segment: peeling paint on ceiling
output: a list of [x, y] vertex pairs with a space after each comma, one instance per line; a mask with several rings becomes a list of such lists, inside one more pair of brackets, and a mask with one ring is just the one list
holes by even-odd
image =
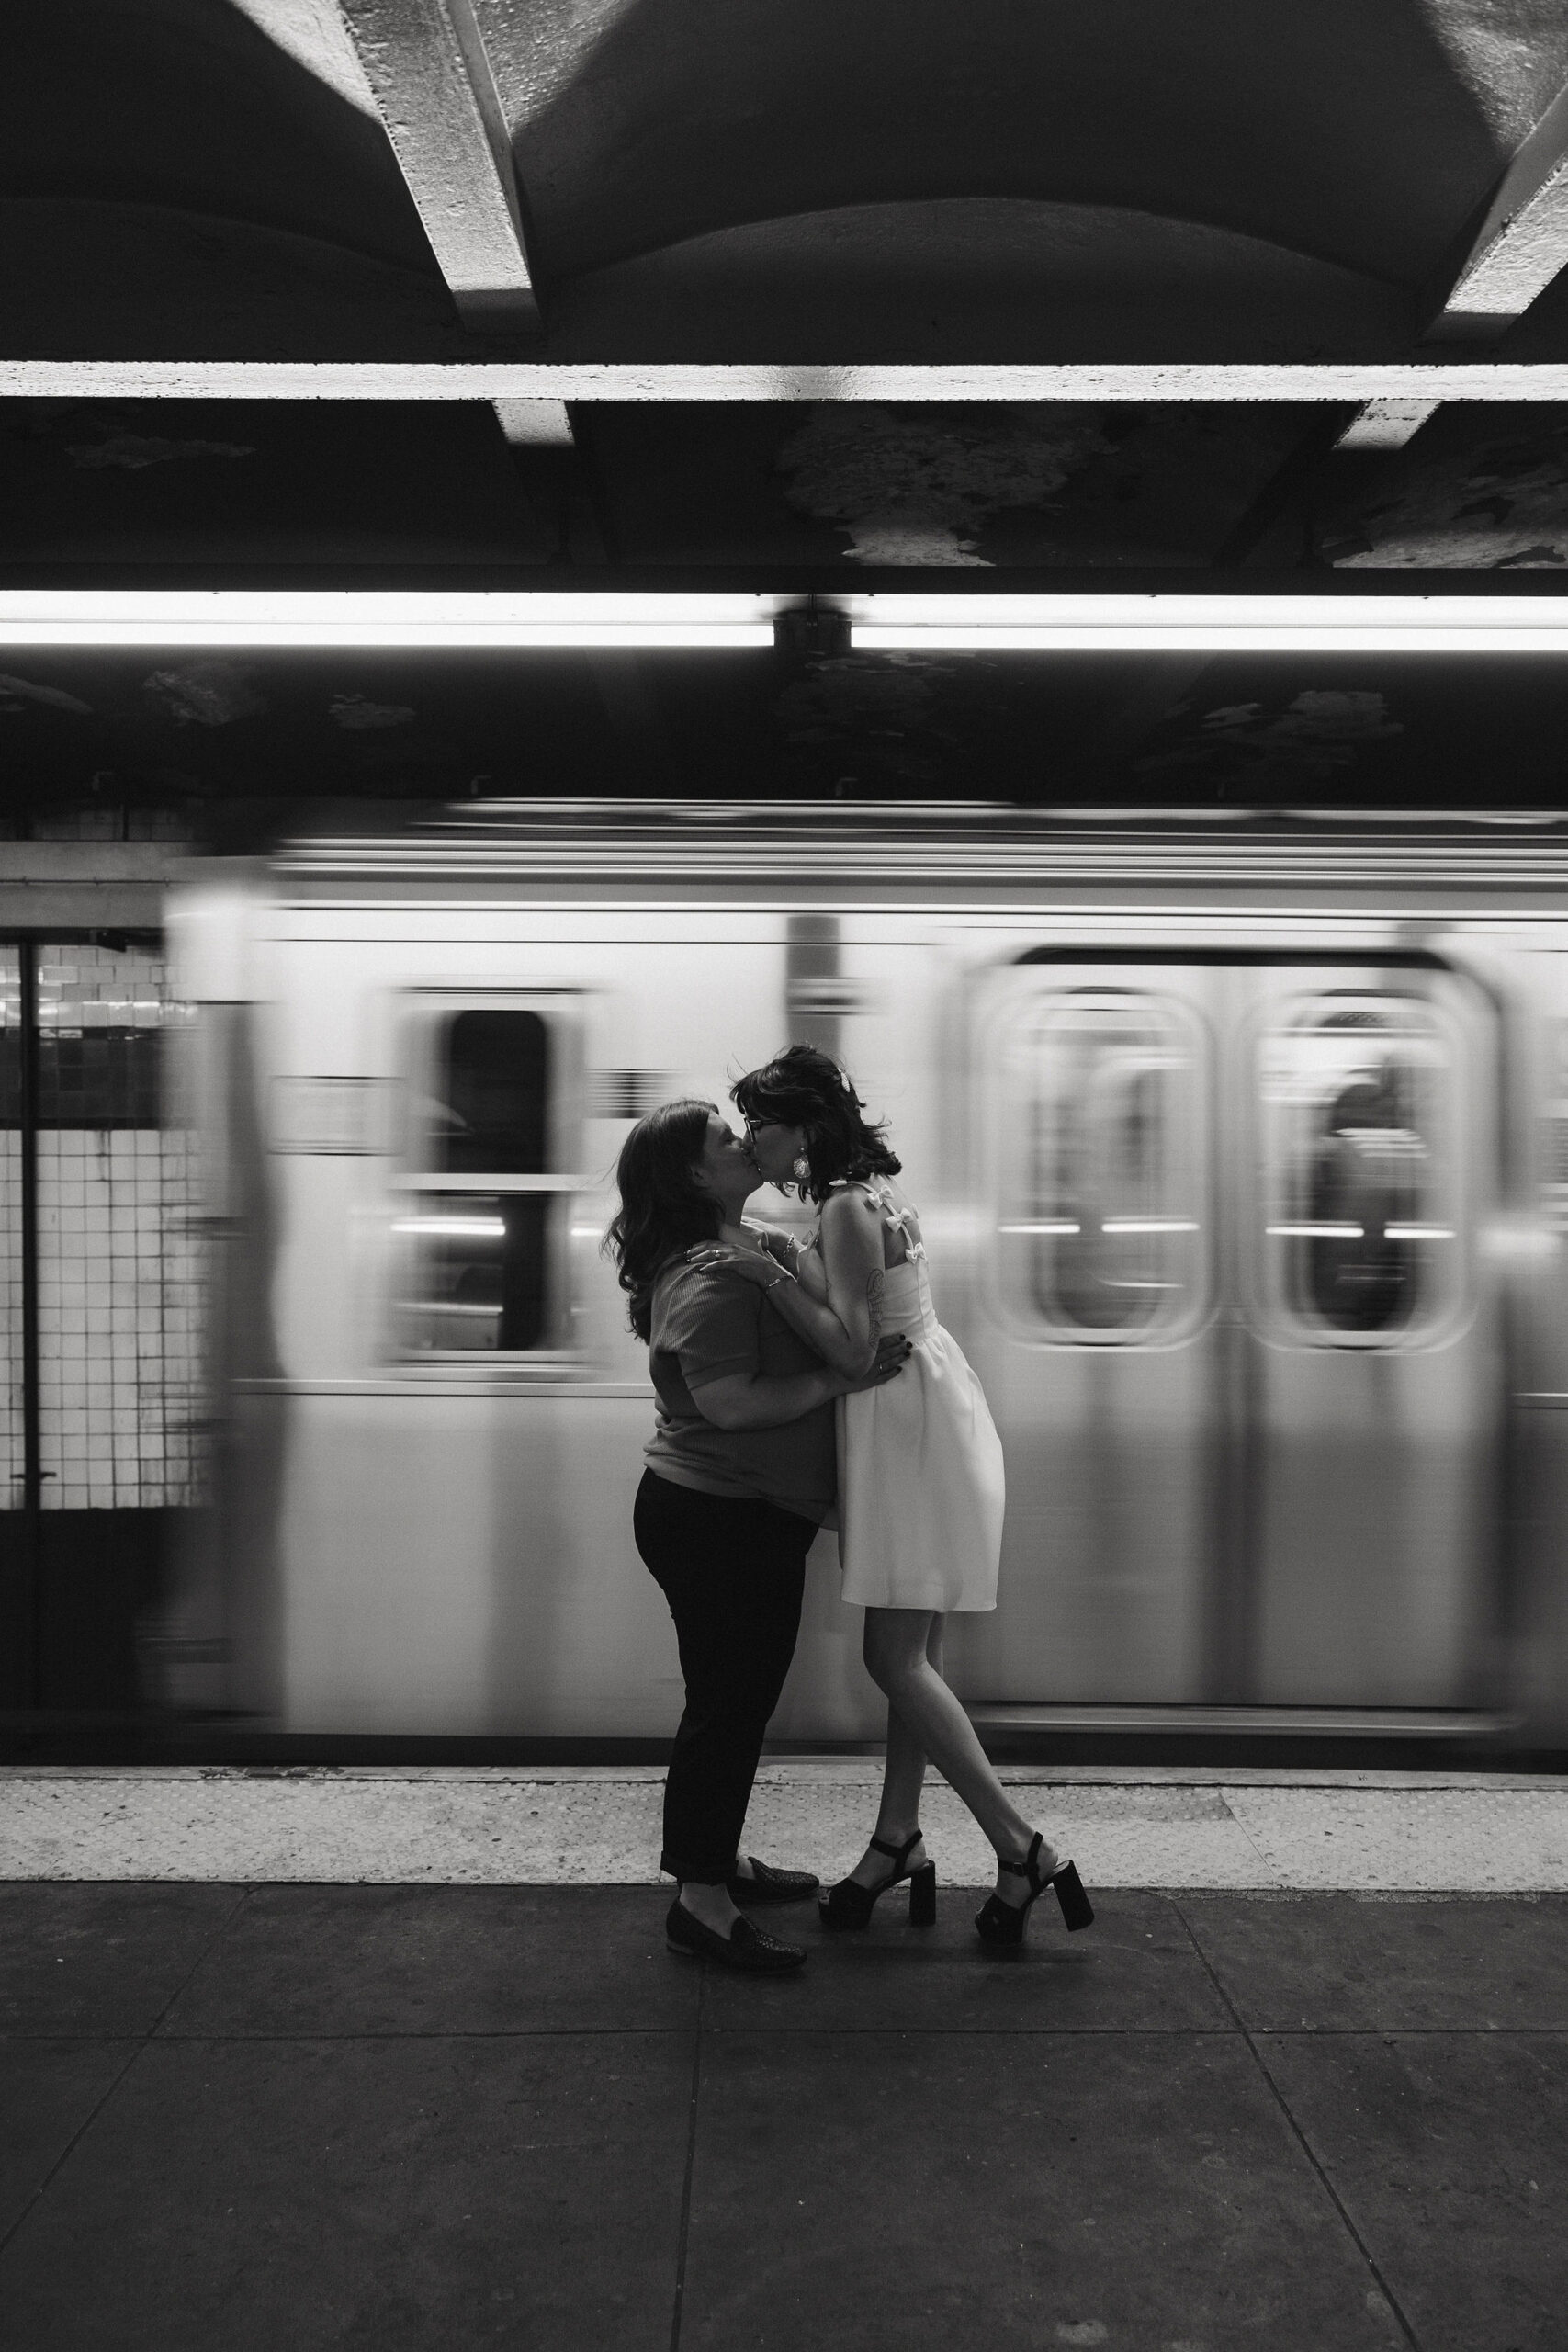
[[1323, 540], [1323, 554], [1339, 568], [1382, 569], [1404, 567], [1548, 568], [1568, 564], [1568, 426], [1552, 416], [1529, 420], [1528, 429], [1474, 438], [1452, 430], [1422, 437], [1373, 498], [1343, 513]]
[[329, 706], [329, 716], [338, 727], [350, 730], [366, 730], [398, 727], [412, 721], [416, 714], [412, 707], [373, 702], [358, 694], [338, 694]]
[[[1266, 705], [1257, 702], [1215, 707], [1202, 713], [1196, 735], [1171, 749], [1133, 761], [1133, 773], [1148, 776], [1197, 770], [1232, 778], [1246, 790], [1280, 778], [1325, 781], [1353, 765], [1363, 748], [1404, 733], [1403, 723], [1391, 718], [1380, 691], [1307, 689], [1298, 694], [1282, 711], [1269, 716]], [[1192, 713], [1183, 713], [1190, 726]]]
[[1111, 449], [1100, 420], [1089, 412], [1051, 411], [945, 416], [940, 413], [908, 414], [889, 409], [818, 406], [780, 448], [777, 469], [788, 480], [788, 502], [803, 513], [836, 523], [852, 537], [846, 553], [857, 563], [885, 565], [985, 566], [976, 542], [985, 522], [998, 511], [1045, 508], [1076, 471]]
[[258, 692], [249, 673], [239, 664], [215, 659], [153, 672], [143, 682], [141, 691], [178, 723], [217, 728], [264, 713], [267, 707], [266, 698]]
[[19, 710], [28, 702], [76, 715], [90, 715], [93, 706], [64, 690], [39, 684], [13, 675], [0, 673], [0, 709]]

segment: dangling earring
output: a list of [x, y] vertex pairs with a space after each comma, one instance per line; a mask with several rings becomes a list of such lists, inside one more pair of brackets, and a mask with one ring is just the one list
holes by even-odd
[[810, 1181], [811, 1168], [808, 1155], [803, 1151], [792, 1161], [792, 1174], [796, 1184], [804, 1186]]

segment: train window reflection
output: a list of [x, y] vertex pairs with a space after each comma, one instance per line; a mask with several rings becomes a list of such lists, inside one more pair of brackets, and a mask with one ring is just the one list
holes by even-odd
[[1261, 1042], [1266, 1246], [1275, 1302], [1295, 1324], [1319, 1335], [1406, 1336], [1447, 1310], [1460, 1283], [1456, 1080], [1450, 1037], [1434, 1009], [1418, 1000], [1392, 994], [1339, 994], [1311, 1000]]
[[573, 1181], [552, 1166], [553, 1139], [560, 1128], [558, 1072], [558, 1024], [539, 1011], [514, 1006], [464, 1007], [434, 1023], [434, 1051], [427, 1050], [418, 1111], [424, 1173], [410, 1179], [392, 1230], [402, 1245], [399, 1340], [413, 1351], [517, 1353], [551, 1347], [562, 1320], [565, 1250], [560, 1226]]
[[1131, 1340], [1167, 1330], [1195, 1311], [1203, 1277], [1201, 1151], [1201, 1035], [1182, 1010], [1138, 990], [1043, 989], [1016, 1016], [1004, 1056], [1002, 1181], [997, 1238], [1004, 1295], [1066, 1338]]
[[542, 1173], [546, 1171], [549, 1096], [549, 1035], [545, 1017], [531, 1010], [469, 1009], [458, 1012], [446, 1023], [441, 1064], [440, 1101], [433, 1106], [436, 1166], [444, 1172], [459, 1174]]

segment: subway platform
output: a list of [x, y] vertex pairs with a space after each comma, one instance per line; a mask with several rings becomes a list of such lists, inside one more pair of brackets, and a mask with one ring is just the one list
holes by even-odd
[[[641, 1770], [10, 1769], [0, 1775], [0, 2312], [14, 2352], [298, 2352], [516, 2346], [534, 2352], [915, 2352], [1101, 2346], [1138, 2352], [1561, 2351], [1568, 2342], [1568, 1781], [1487, 1774], [1009, 1770], [1024, 1804], [1079, 1861], [1100, 1917], [1070, 1943], [1043, 1902], [1021, 1955], [983, 1951], [970, 1928], [986, 1853], [946, 1790], [933, 1786], [923, 1816], [942, 1879], [935, 1928], [910, 1929], [891, 1895], [865, 1937], [825, 1937], [809, 1905], [771, 1916], [811, 1947], [798, 1979], [739, 1981], [666, 1952], [655, 1867], [660, 1774]], [[833, 1876], [854, 1858], [875, 1802], [873, 1762], [767, 1762], [748, 1827], [751, 1849]]]

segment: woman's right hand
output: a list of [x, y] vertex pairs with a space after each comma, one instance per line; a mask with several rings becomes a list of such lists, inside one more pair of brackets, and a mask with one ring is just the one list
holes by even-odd
[[729, 1272], [765, 1292], [792, 1278], [771, 1253], [737, 1248], [716, 1240], [694, 1245], [686, 1253], [687, 1262], [699, 1272]]
[[859, 1378], [847, 1385], [844, 1393], [853, 1395], [881, 1386], [902, 1371], [912, 1351], [912, 1343], [904, 1333], [886, 1334], [877, 1343], [876, 1354], [869, 1370]]

